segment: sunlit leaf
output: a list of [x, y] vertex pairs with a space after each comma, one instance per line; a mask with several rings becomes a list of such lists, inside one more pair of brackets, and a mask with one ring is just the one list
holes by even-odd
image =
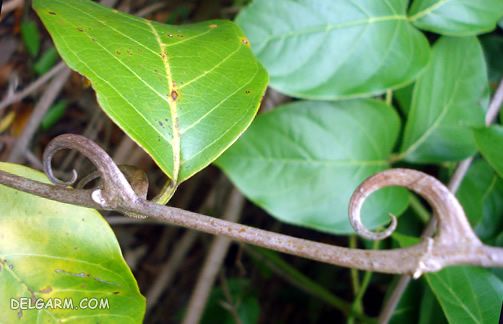
[[[112, 230], [99, 213], [94, 210], [60, 203], [11, 189], [0, 185], [0, 309], [1, 323], [96, 323], [97, 321], [109, 323], [140, 323], [145, 311], [145, 301], [139, 291], [135, 280], [122, 257], [120, 248]], [[57, 308], [35, 309], [19, 309], [17, 302], [21, 302], [22, 298], [34, 301], [41, 299], [54, 305], [59, 300], [62, 304], [66, 298], [71, 299], [72, 305], [80, 309]], [[48, 183], [48, 179], [42, 173], [22, 166], [0, 162], [0, 170]], [[81, 308], [89, 305], [94, 297], [98, 302], [108, 303], [108, 308]]]
[[206, 166], [221, 154], [250, 124], [257, 110], [267, 82], [267, 74], [254, 57], [249, 47], [249, 43], [236, 25], [227, 21], [210, 21], [186, 26], [170, 26], [127, 15], [86, 0], [34, 0], [34, 7], [50, 33], [60, 54], [69, 66], [90, 80], [103, 110], [131, 137], [152, 156], [162, 170], [174, 181], [181, 182]]

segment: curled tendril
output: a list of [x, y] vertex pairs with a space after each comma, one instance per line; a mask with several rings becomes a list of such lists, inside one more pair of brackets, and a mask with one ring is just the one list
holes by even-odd
[[[122, 204], [127, 204], [132, 203], [138, 199], [138, 197], [126, 178], [119, 168], [102, 148], [90, 140], [80, 135], [66, 134], [55, 138], [49, 143], [44, 152], [43, 161], [45, 172], [53, 183], [66, 185], [73, 184], [77, 178], [76, 172], [74, 172], [72, 179], [66, 182], [56, 178], [54, 175], [51, 162], [54, 155], [58, 152], [65, 149], [72, 149], [77, 151], [87, 157], [97, 169], [97, 173], [101, 179], [103, 187], [92, 192], [92, 199], [104, 208], [114, 208]], [[79, 184], [78, 188], [82, 188], [87, 182], [91, 181], [93, 177], [87, 176]]]
[[415, 192], [423, 197], [432, 206], [434, 213], [438, 218], [439, 228], [438, 238], [441, 240], [450, 237], [463, 237], [477, 242], [478, 240], [470, 226], [467, 220], [463, 210], [459, 203], [452, 193], [439, 181], [433, 177], [421, 172], [415, 170], [398, 168], [382, 172], [368, 178], [356, 189], [351, 198], [349, 206], [349, 219], [355, 231], [360, 235], [365, 238], [373, 240], [380, 240], [388, 237], [393, 233], [396, 228], [397, 222], [395, 216], [391, 215], [391, 223], [387, 229], [382, 232], [377, 233], [371, 231], [362, 224], [360, 212], [364, 202], [369, 195], [382, 188], [390, 186], [398, 186], [405, 187]]

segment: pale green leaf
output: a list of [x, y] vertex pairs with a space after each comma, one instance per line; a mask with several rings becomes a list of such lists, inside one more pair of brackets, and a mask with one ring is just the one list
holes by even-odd
[[250, 124], [257, 110], [267, 82], [267, 75], [250, 50], [248, 41], [236, 25], [227, 21], [211, 21], [182, 26], [170, 26], [127, 15], [86, 0], [34, 0], [34, 7], [50, 33], [61, 56], [71, 68], [87, 77], [96, 91], [100, 105], [113, 121], [150, 154], [162, 170], [175, 182], [181, 182], [209, 164], [231, 145]]
[[460, 36], [474, 35], [493, 30], [495, 28], [498, 21], [503, 15], [503, 1], [499, 0], [414, 0], [409, 13], [411, 21], [419, 28], [445, 35]]
[[[304, 226], [331, 233], [352, 233], [353, 230], [348, 220], [348, 205], [350, 196], [357, 186], [367, 177], [389, 167], [388, 158], [397, 138], [399, 129], [399, 120], [395, 111], [381, 101], [369, 100], [353, 100], [333, 103], [303, 101], [289, 104], [258, 117], [247, 132], [216, 162], [245, 195], [272, 215], [285, 222]], [[363, 220], [370, 228], [382, 225], [389, 221], [388, 211], [399, 215], [407, 205], [407, 193], [401, 188], [386, 188], [371, 196], [363, 210]]]
[[482, 126], [484, 122], [484, 110], [486, 106], [488, 81], [485, 60], [480, 44], [475, 37], [454, 38], [442, 37], [436, 43], [432, 52], [432, 59], [426, 70], [417, 81], [414, 88], [412, 101], [405, 128], [401, 154], [407, 161], [423, 163], [461, 160], [475, 153], [476, 149], [471, 129], [472, 126]]
[[428, 62], [429, 54], [429, 46], [425, 36], [410, 24], [406, 16], [407, 0], [390, 0], [386, 1], [364, 0], [337, 1], [329, 0], [283, 0], [279, 1], [255, 0], [252, 4], [241, 11], [236, 20], [251, 40], [252, 48], [269, 72], [272, 87], [288, 95], [309, 99], [336, 99], [359, 96], [367, 96], [379, 94], [390, 88], [397, 88], [413, 81]]
[[[112, 230], [99, 213], [94, 210], [60, 203], [11, 189], [0, 184], [0, 323], [96, 323], [97, 321], [109, 323], [141, 323], [145, 310], [145, 300], [141, 295], [135, 280], [122, 257], [120, 248]], [[68, 309], [56, 308], [21, 310], [16, 307], [10, 310], [11, 298], [19, 302], [21, 298], [40, 298], [55, 305], [57, 299], [71, 298], [72, 306], [87, 305], [85, 299], [97, 298], [108, 302], [108, 308], [96, 309]], [[0, 163], [0, 170], [48, 183], [48, 179], [40, 172], [19, 165]]]

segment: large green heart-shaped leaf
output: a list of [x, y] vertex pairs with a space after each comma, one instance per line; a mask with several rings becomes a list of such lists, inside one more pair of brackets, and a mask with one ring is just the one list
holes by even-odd
[[[258, 117], [247, 132], [216, 162], [246, 196], [282, 221], [333, 233], [352, 233], [353, 231], [348, 219], [348, 205], [351, 194], [365, 178], [388, 167], [388, 158], [397, 138], [400, 124], [398, 116], [392, 108], [379, 101], [371, 100], [353, 100], [333, 103], [303, 101], [289, 104]], [[376, 227], [389, 221], [388, 211], [399, 215], [407, 205], [407, 192], [400, 188], [386, 188], [374, 194], [364, 206], [363, 221], [370, 227]]]
[[454, 38], [448, 37], [441, 37], [433, 47], [431, 62], [424, 73], [420, 76], [414, 87], [412, 101], [406, 124], [402, 146], [402, 157], [411, 162], [436, 162], [461, 160], [475, 153], [475, 143], [472, 135], [471, 126], [484, 126], [484, 110], [487, 105], [487, 94], [488, 76], [483, 52], [477, 38], [473, 37]]
[[257, 110], [267, 82], [267, 74], [254, 57], [249, 47], [249, 43], [237, 26], [227, 21], [213, 21], [183, 26], [172, 26], [161, 24], [114, 11], [87, 0], [35, 0], [33, 5], [52, 37], [59, 52], [68, 65], [89, 79], [97, 93], [98, 101], [106, 113], [130, 136], [152, 156], [162, 170], [175, 182], [181, 182], [209, 164], [231, 145], [250, 124]]
[[407, 0], [389, 0], [385, 1], [365, 0], [336, 1], [330, 0], [275, 0], [254, 0], [250, 6], [241, 11], [236, 21], [251, 39], [252, 48], [267, 69], [271, 77], [271, 86], [289, 95], [310, 99], [335, 99], [379, 94], [390, 88], [398, 88], [414, 80], [427, 63], [429, 56], [429, 46], [425, 36], [409, 23], [406, 16]]
[[[11, 189], [0, 184], [0, 323], [95, 323], [99, 322], [141, 323], [145, 310], [145, 300], [140, 294], [135, 280], [122, 257], [120, 248], [110, 227], [100, 214], [94, 210], [60, 203]], [[48, 183], [48, 179], [40, 172], [15, 164], [0, 163], [0, 170]], [[28, 298], [33, 306], [37, 300], [44, 299], [48, 308], [23, 310], [18, 307], [23, 304], [27, 306]], [[58, 302], [70, 304], [80, 309], [62, 309], [55, 306]], [[103, 308], [94, 309], [81, 307], [93, 306], [95, 302], [102, 303]]]
[[409, 13], [411, 21], [418, 27], [430, 31], [446, 35], [461, 36], [475, 35], [481, 33], [490, 31], [495, 28], [498, 21], [503, 15], [503, 1], [499, 0], [414, 0]]

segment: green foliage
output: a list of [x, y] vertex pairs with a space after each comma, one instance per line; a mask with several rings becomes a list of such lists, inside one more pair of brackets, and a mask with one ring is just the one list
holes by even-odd
[[[71, 320], [80, 323], [95, 323], [99, 315], [100, 321], [128, 323], [140, 323], [145, 311], [145, 302], [131, 273], [122, 257], [118, 243], [111, 229], [99, 213], [93, 210], [52, 201], [5, 187], [0, 185], [0, 229], [0, 311], [2, 323], [58, 323]], [[74, 306], [79, 306], [80, 301], [86, 298], [108, 298], [109, 309], [47, 309], [40, 311], [34, 309], [19, 311], [10, 309], [10, 298], [17, 299], [22, 297], [48, 300], [71, 298]], [[48, 183], [46, 176], [39, 172], [19, 165], [0, 163], [0, 170]]]
[[34, 65], [34, 69], [37, 74], [40, 75], [44, 74], [52, 68], [57, 61], [59, 57], [57, 50], [53, 47], [50, 48], [44, 52]]
[[37, 56], [40, 49], [40, 33], [37, 25], [35, 21], [29, 20], [24, 20], [21, 24], [20, 30], [23, 41], [26, 48], [29, 54], [33, 57]]
[[[503, 232], [503, 198], [503, 179], [499, 177], [485, 161], [481, 160], [477, 160], [470, 168], [461, 185], [457, 193], [457, 196], [478, 236], [482, 239], [491, 243], [495, 240], [498, 234]], [[498, 147], [502, 148], [500, 143]]]
[[209, 324], [218, 323], [229, 324], [236, 323], [236, 319], [228, 308], [233, 306], [241, 324], [257, 324], [260, 316], [260, 307], [258, 299], [253, 290], [249, 281], [237, 278], [231, 278], [219, 287], [215, 287], [210, 294], [207, 306], [206, 306], [204, 315], [201, 321], [202, 324]]
[[46, 130], [50, 128], [58, 122], [63, 116], [65, 112], [67, 107], [67, 103], [66, 100], [60, 100], [52, 106], [51, 106], [47, 112], [44, 116], [41, 122], [41, 129]]
[[280, 1], [256, 0], [241, 12], [236, 20], [250, 38], [253, 50], [270, 73], [272, 87], [287, 94], [308, 99], [336, 99], [359, 96], [367, 96], [379, 94], [390, 88], [397, 88], [413, 81], [428, 62], [429, 48], [426, 38], [408, 22], [406, 15], [407, 0], [376, 1], [372, 0], [344, 1], [322, 0], [315, 1], [307, 0], [284, 0]]
[[474, 134], [477, 146], [483, 156], [500, 176], [503, 177], [503, 126], [494, 126], [487, 128], [475, 129]]
[[150, 154], [162, 170], [176, 183], [182, 182], [217, 158], [250, 124], [256, 112], [267, 81], [267, 74], [255, 59], [249, 47], [249, 43], [236, 25], [227, 21], [210, 21], [192, 25], [172, 26], [157, 23], [114, 11], [87, 0], [35, 0], [33, 5], [51, 35], [60, 54], [70, 67], [87, 77], [96, 91], [100, 105], [113, 121]]
[[[503, 127], [482, 128], [488, 100], [487, 58], [493, 83], [501, 77], [501, 36], [484, 37], [485, 55], [476, 35], [492, 30], [503, 15], [503, 2], [499, 0], [412, 0], [408, 13], [408, 0], [351, 0], [343, 1], [321, 0], [255, 0], [238, 14], [237, 23], [243, 28], [250, 40], [231, 22], [213, 21], [183, 26], [163, 25], [110, 10], [86, 0], [34, 0], [34, 6], [53, 38], [57, 49], [69, 66], [90, 79], [103, 109], [120, 127], [152, 156], [162, 170], [178, 184], [217, 159], [233, 142], [238, 141], [216, 162], [247, 197], [282, 221], [331, 233], [348, 234], [354, 232], [346, 218], [350, 194], [366, 177], [390, 167], [392, 162], [437, 164], [462, 160], [480, 151], [487, 162], [477, 159], [462, 183], [458, 196], [479, 236], [488, 243], [502, 244], [503, 181], [498, 175], [503, 176]], [[426, 275], [426, 280], [414, 283], [419, 291], [408, 293], [395, 314], [394, 322], [412, 321], [420, 314], [419, 323], [444, 323], [439, 306], [450, 323], [496, 322], [503, 296], [503, 282], [489, 270], [460, 267]], [[363, 211], [365, 225], [373, 229], [389, 221], [387, 213], [399, 214], [407, 207], [408, 195], [403, 189], [389, 188], [372, 195]], [[271, 86], [283, 93], [303, 99], [259, 116], [247, 132], [242, 135], [254, 117], [267, 82], [267, 74], [251, 53], [250, 46], [271, 76]], [[229, 291], [242, 321], [254, 323], [258, 318], [258, 301], [245, 283], [230, 280]], [[222, 312], [223, 290], [215, 289], [205, 320], [212, 322]], [[339, 100], [385, 94], [391, 103], [391, 90], [395, 90], [396, 103], [400, 106], [403, 123], [392, 105], [373, 99]], [[28, 25], [23, 33], [28, 50], [35, 56], [39, 47]], [[403, 246], [417, 242], [417, 238], [397, 233], [393, 237]], [[437, 39], [434, 35], [425, 36], [419, 29], [446, 35]], [[417, 233], [417, 223], [409, 222], [404, 228]], [[140, 300], [136, 285], [131, 285], [135, 301]], [[226, 321], [233, 317], [226, 313]]]
[[[368, 176], [388, 168], [390, 153], [396, 141], [400, 125], [398, 117], [394, 110], [382, 102], [374, 100], [354, 100], [350, 101], [328, 102], [301, 101], [286, 105], [258, 117], [243, 137], [216, 162], [245, 195], [253, 201], [281, 220], [331, 233], [349, 233], [353, 232], [347, 216], [349, 197], [357, 186]], [[389, 188], [374, 194], [364, 207], [365, 221], [371, 228], [381, 225], [389, 221], [388, 210], [399, 215], [407, 206], [407, 194], [403, 189]]]
[[450, 323], [497, 323], [499, 319], [501, 306], [503, 301], [503, 282], [488, 270], [479, 268], [467, 267], [449, 267], [437, 273], [432, 273], [425, 275], [427, 282], [437, 298], [447, 318]]
[[500, 0], [481, 0], [477, 1], [471, 0], [414, 0], [409, 13], [411, 21], [419, 28], [445, 35], [460, 36], [474, 35], [489, 31], [495, 28], [497, 22], [503, 15], [503, 2]]
[[420, 76], [415, 85], [411, 105], [406, 124], [402, 146], [402, 154], [408, 161], [423, 163], [461, 160], [475, 153], [476, 149], [470, 127], [484, 125], [484, 110], [487, 104], [487, 72], [482, 49], [477, 39], [473, 37], [459, 38], [442, 37], [436, 43], [433, 49], [431, 62], [425, 72]]

